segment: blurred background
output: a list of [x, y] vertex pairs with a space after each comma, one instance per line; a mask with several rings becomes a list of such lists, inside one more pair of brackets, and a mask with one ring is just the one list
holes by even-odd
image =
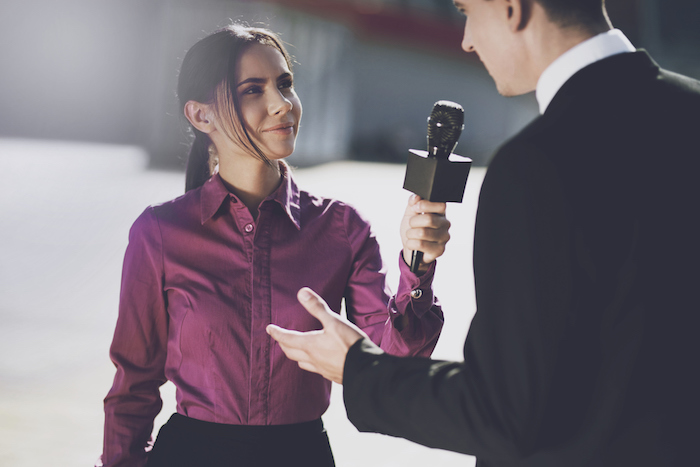
[[[424, 147], [425, 121], [435, 100], [448, 99], [461, 103], [466, 109], [466, 125], [458, 151], [471, 156], [478, 165], [485, 165], [497, 144], [520, 128], [537, 113], [533, 95], [502, 100], [475, 54], [465, 54], [460, 48], [463, 20], [449, 0], [269, 0], [247, 1], [213, 0], [4, 0], [0, 9], [0, 104], [0, 136], [102, 142], [137, 145], [146, 149], [151, 167], [181, 168], [184, 162], [187, 140], [174, 92], [180, 60], [195, 41], [232, 20], [266, 24], [282, 35], [296, 59], [297, 89], [306, 110], [294, 163], [300, 166], [344, 159], [403, 161], [408, 147]], [[700, 5], [694, 0], [608, 0], [608, 9], [614, 24], [622, 29], [636, 46], [647, 48], [662, 66], [693, 76], [700, 76], [700, 26]]]
[[[181, 59], [192, 43], [233, 20], [265, 25], [278, 32], [295, 58], [296, 86], [305, 110], [296, 153], [290, 158], [301, 186], [320, 195], [337, 197], [356, 205], [373, 223], [387, 263], [390, 284], [397, 284], [398, 225], [407, 195], [401, 188], [407, 149], [425, 147], [426, 119], [435, 101], [448, 98], [465, 107], [465, 128], [456, 151], [475, 160], [463, 204], [449, 206], [453, 237], [439, 267], [434, 287], [446, 311], [446, 325], [434, 357], [458, 360], [474, 307], [471, 249], [473, 223], [480, 183], [495, 147], [537, 115], [534, 95], [503, 99], [476, 56], [460, 51], [463, 20], [449, 0], [61, 0], [2, 0], [0, 10], [0, 465], [11, 467], [92, 465], [101, 451], [102, 399], [110, 387], [114, 371], [107, 354], [116, 318], [121, 266], [129, 226], [146, 206], [179, 196], [184, 190], [183, 170], [188, 138], [174, 91]], [[611, 20], [639, 47], [646, 48], [661, 66], [700, 79], [700, 3], [694, 0], [607, 0]], [[359, 433], [345, 420], [341, 388], [335, 387], [331, 408], [324, 417], [339, 466], [474, 465], [471, 457], [424, 448], [384, 436]], [[172, 387], [164, 386], [165, 407], [156, 427], [174, 410]]]

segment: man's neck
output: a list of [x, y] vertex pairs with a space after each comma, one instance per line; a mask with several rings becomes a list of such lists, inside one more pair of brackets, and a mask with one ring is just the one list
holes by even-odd
[[537, 83], [542, 73], [559, 57], [575, 46], [595, 36], [612, 28], [610, 22], [601, 20], [598, 24], [588, 26], [580, 25], [575, 25], [563, 27], [556, 23], [551, 21], [545, 9], [537, 2], [533, 2], [528, 21], [527, 27], [522, 31], [528, 57], [529, 71], [530, 91], [534, 90]]
[[554, 59], [540, 75], [536, 88], [536, 95], [540, 109], [540, 113], [544, 113], [552, 99], [564, 83], [572, 76], [584, 67], [610, 56], [622, 53], [635, 51], [635, 49], [620, 30], [613, 29], [603, 32], [575, 45]]

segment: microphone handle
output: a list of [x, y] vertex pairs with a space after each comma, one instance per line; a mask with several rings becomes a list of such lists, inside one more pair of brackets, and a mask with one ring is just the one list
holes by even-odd
[[415, 250], [412, 253], [410, 268], [410, 272], [417, 273], [419, 269], [419, 266], [422, 261], [423, 256], [423, 252]]

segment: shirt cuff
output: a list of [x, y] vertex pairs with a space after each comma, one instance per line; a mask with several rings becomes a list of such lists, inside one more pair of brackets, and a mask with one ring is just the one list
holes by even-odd
[[400, 277], [396, 297], [396, 310], [399, 314], [403, 314], [408, 308], [412, 309], [416, 316], [420, 318], [431, 308], [434, 302], [434, 297], [432, 286], [437, 260], [430, 263], [428, 270], [420, 275], [418, 275], [410, 271], [410, 267], [403, 258], [402, 251], [399, 254], [399, 263]]

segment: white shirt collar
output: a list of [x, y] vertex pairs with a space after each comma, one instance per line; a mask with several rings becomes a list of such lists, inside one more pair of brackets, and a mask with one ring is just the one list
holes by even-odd
[[628, 52], [634, 52], [635, 48], [623, 33], [616, 28], [599, 34], [576, 45], [557, 58], [544, 70], [539, 79], [536, 88], [536, 97], [540, 110], [540, 114], [544, 114], [548, 106], [558, 91], [568, 79], [581, 69], [593, 63], [613, 55]]

